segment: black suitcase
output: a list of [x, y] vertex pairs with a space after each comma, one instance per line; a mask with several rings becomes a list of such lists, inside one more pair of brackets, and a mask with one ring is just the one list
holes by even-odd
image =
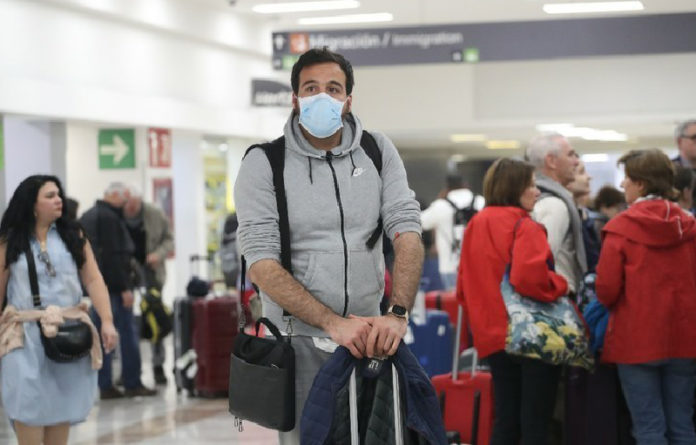
[[177, 392], [184, 390], [191, 396], [194, 392], [194, 380], [197, 369], [196, 354], [192, 344], [193, 322], [193, 299], [186, 297], [181, 297], [174, 300], [174, 327], [173, 331], [174, 345], [174, 374]]

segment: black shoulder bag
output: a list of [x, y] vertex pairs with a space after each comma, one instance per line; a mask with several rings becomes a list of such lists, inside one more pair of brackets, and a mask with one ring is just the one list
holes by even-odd
[[[93, 340], [90, 326], [82, 321], [76, 320], [66, 320], [58, 329], [57, 336], [50, 338], [45, 336], [41, 328], [40, 322], [36, 321], [39, 328], [41, 341], [43, 345], [46, 356], [53, 361], [64, 363], [74, 361], [82, 358], [88, 355], [91, 349]], [[33, 303], [35, 308], [42, 308], [39, 290], [36, 267], [33, 254], [30, 247], [25, 253], [28, 268], [31, 290], [33, 298]]]
[[[234, 342], [230, 360], [229, 393], [229, 412], [235, 416], [235, 425], [242, 431], [242, 419], [246, 419], [265, 427], [282, 431], [291, 431], [295, 425], [295, 354], [288, 338], [284, 338], [277, 327], [264, 316], [256, 322], [256, 336], [244, 333], [245, 320], [244, 311], [240, 311], [240, 319], [239, 332]], [[276, 338], [258, 337], [260, 324], [265, 325]], [[240, 302], [245, 290], [245, 261], [242, 259]]]

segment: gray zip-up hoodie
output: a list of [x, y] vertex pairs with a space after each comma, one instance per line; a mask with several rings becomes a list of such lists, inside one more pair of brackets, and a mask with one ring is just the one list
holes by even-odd
[[[382, 171], [380, 176], [370, 158], [360, 146], [363, 125], [352, 113], [345, 117], [341, 144], [331, 150], [332, 158], [327, 160], [327, 151], [314, 149], [301, 133], [296, 115], [292, 113], [284, 128], [286, 144], [284, 178], [288, 207], [293, 275], [312, 295], [339, 315], [375, 316], [379, 314], [379, 304], [384, 290], [384, 264], [381, 241], [370, 251], [366, 246], [366, 242], [375, 229], [381, 216], [387, 234], [392, 240], [397, 233], [420, 232], [420, 207], [408, 186], [405, 169], [396, 149], [386, 136], [371, 131], [382, 154]], [[271, 168], [263, 150], [255, 149], [250, 151], [242, 163], [235, 186], [235, 202], [239, 221], [238, 238], [240, 249], [250, 265], [262, 259], [280, 260], [280, 239], [277, 210]], [[282, 309], [261, 290], [264, 316], [270, 319], [282, 330], [288, 324], [282, 317]], [[327, 337], [328, 333], [294, 318], [292, 334]]]

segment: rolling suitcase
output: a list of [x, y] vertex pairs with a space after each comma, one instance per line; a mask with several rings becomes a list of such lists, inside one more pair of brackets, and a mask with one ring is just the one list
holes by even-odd
[[176, 387], [178, 393], [184, 390], [190, 395], [193, 395], [194, 387], [194, 377], [197, 371], [196, 354], [192, 346], [192, 327], [193, 321], [192, 310], [193, 300], [187, 297], [177, 298], [174, 302], [174, 324], [173, 328], [174, 350], [174, 361], [175, 365], [173, 370]]
[[[442, 375], [437, 375], [431, 379], [440, 400], [445, 428], [448, 432], [458, 433], [458, 438], [462, 443], [486, 445], [490, 442], [492, 431], [494, 415], [492, 375], [488, 372], [479, 370], [477, 361], [476, 350], [472, 348], [461, 355], [467, 354], [470, 350], [474, 355], [471, 371], [467, 372], [458, 372], [460, 354], [455, 354], [452, 364], [452, 372]], [[461, 329], [462, 308], [460, 307], [458, 314], [457, 332]]]
[[447, 372], [450, 367], [452, 362], [453, 340], [452, 326], [447, 315], [444, 311], [426, 310], [426, 323], [422, 325], [409, 322], [408, 330], [404, 341], [409, 347], [412, 352], [426, 372], [429, 377]]
[[238, 296], [225, 296], [223, 297], [211, 297], [194, 300], [193, 305], [194, 326], [193, 331], [193, 348], [196, 354], [197, 371], [195, 375], [195, 390], [197, 395], [204, 397], [220, 397], [227, 396], [229, 385], [229, 367], [230, 353], [235, 338], [238, 332]]
[[[461, 306], [456, 297], [456, 290], [439, 290], [437, 291], [431, 291], [425, 294], [425, 304], [427, 309], [432, 309], [444, 311], [448, 314], [452, 326], [456, 326], [457, 320], [458, 308]], [[459, 353], [472, 346], [469, 338], [469, 333], [465, 323], [465, 317], [462, 318], [463, 325], [459, 336], [460, 342]]]
[[[401, 405], [401, 396], [399, 384], [398, 373], [395, 365], [391, 363], [392, 381], [392, 387], [394, 414], [394, 441], [390, 443], [397, 445], [404, 445], [403, 416]], [[351, 445], [360, 445], [361, 441], [361, 435], [365, 435], [365, 429], [361, 432], [358, 422], [357, 389], [356, 378], [356, 370], [354, 367], [350, 376], [349, 387], [349, 403], [350, 421]]]
[[177, 392], [186, 391], [189, 396], [194, 396], [195, 378], [198, 370], [197, 357], [192, 341], [194, 320], [193, 313], [193, 302], [197, 294], [207, 295], [209, 287], [208, 281], [202, 280], [200, 262], [210, 263], [210, 257], [206, 255], [189, 255], [191, 281], [187, 284], [187, 296], [176, 298], [174, 302], [173, 316], [174, 320], [173, 336], [174, 346], [174, 376]]

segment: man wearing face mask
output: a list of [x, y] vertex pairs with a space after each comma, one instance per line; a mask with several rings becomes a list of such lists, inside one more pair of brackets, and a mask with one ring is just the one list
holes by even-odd
[[[384, 134], [364, 131], [361, 122], [351, 111], [353, 80], [352, 65], [342, 56], [325, 48], [309, 50], [299, 58], [292, 71], [293, 109], [284, 129], [284, 139], [272, 142], [273, 149], [284, 150], [284, 183], [290, 236], [291, 272], [281, 264], [281, 242], [278, 207], [270, 162], [263, 149], [250, 149], [243, 161], [235, 187], [235, 199], [239, 221], [238, 242], [248, 264], [250, 278], [260, 289], [264, 314], [286, 334], [291, 335], [296, 357], [296, 424], [293, 432], [280, 434], [280, 444], [299, 444], [299, 421], [304, 403], [316, 373], [338, 344], [344, 346], [357, 358], [393, 355], [406, 331], [408, 317], [418, 286], [424, 253], [421, 241], [420, 208], [408, 186], [405, 169], [394, 145]], [[380, 236], [388, 236], [393, 242], [395, 253], [392, 296], [387, 314], [380, 316], [379, 307], [384, 287], [384, 262]], [[370, 154], [371, 147], [379, 151], [375, 161]]]

